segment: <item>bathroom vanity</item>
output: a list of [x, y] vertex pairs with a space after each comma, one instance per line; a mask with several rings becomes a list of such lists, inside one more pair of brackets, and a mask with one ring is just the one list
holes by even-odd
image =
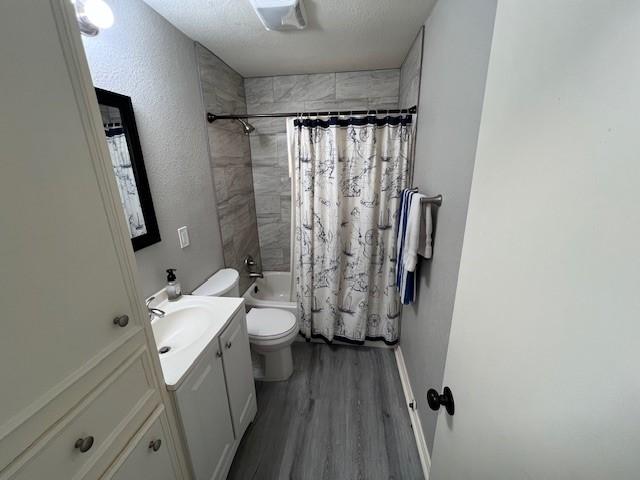
[[173, 406], [180, 420], [194, 479], [199, 480], [224, 479], [229, 471], [234, 455], [245, 431], [257, 413], [257, 407], [245, 315], [244, 300], [239, 298], [185, 296], [174, 302], [161, 300], [153, 306], [166, 312], [164, 317], [153, 319], [152, 326], [160, 356], [165, 382], [171, 393]]

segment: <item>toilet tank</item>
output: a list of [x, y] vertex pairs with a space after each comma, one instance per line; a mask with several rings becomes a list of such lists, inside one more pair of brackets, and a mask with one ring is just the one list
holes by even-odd
[[191, 295], [202, 296], [215, 296], [236, 297], [240, 297], [239, 286], [239, 273], [234, 269], [226, 268], [220, 270], [210, 277], [200, 286], [193, 291]]

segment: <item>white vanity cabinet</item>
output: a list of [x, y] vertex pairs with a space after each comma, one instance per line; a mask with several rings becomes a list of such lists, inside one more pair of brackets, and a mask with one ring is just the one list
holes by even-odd
[[250, 349], [249, 345], [245, 312], [243, 310], [235, 314], [231, 322], [222, 333], [219, 340], [223, 361], [229, 402], [234, 431], [241, 436], [256, 414], [256, 401], [254, 384]]
[[226, 479], [235, 452], [246, 429], [255, 416], [257, 409], [254, 384], [244, 308], [244, 303], [239, 303], [240, 307], [234, 314], [222, 332], [212, 340], [184, 379], [173, 392], [175, 404], [181, 421], [194, 476], [194, 480]]

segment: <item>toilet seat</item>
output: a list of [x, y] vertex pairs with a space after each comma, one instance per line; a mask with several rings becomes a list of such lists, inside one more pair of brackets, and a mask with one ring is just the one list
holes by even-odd
[[272, 308], [254, 308], [249, 311], [246, 317], [248, 333], [250, 340], [274, 340], [285, 337], [297, 332], [297, 324], [295, 315], [288, 311], [282, 309]]

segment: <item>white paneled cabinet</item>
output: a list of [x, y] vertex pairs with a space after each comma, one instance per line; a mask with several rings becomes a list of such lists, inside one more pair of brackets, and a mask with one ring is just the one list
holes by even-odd
[[173, 393], [176, 405], [182, 424], [195, 480], [225, 479], [228, 472], [236, 450], [245, 431], [257, 413], [257, 407], [244, 308], [243, 302], [240, 309], [235, 313], [229, 323], [219, 336], [213, 339], [187, 376]]
[[[156, 408], [162, 408], [164, 394], [158, 362], [149, 351], [155, 349], [148, 321], [135, 284], [135, 264], [92, 85], [71, 1], [67, 0], [5, 0], [0, 3], [0, 44], [12, 47], [0, 49], [2, 119], [0, 123], [0, 217], [2, 278], [0, 292], [2, 315], [0, 345], [0, 480], [71, 479], [96, 479], [102, 476]], [[170, 428], [163, 454], [169, 457], [172, 468], [160, 467], [167, 479], [182, 478], [180, 458]]]
[[230, 456], [234, 438], [226, 390], [222, 359], [216, 340], [207, 349], [196, 365], [175, 393], [177, 405], [185, 433], [187, 447], [189, 451], [194, 475], [197, 480], [203, 479], [221, 478], [221, 473]]
[[140, 480], [144, 479], [157, 480], [172, 480], [176, 478], [175, 467], [172, 462], [167, 445], [168, 429], [164, 410], [161, 406], [145, 424], [131, 442], [104, 478], [114, 480]]
[[246, 320], [244, 310], [236, 314], [229, 325], [220, 336], [220, 347], [223, 354], [223, 359], [229, 403], [234, 429], [237, 435], [241, 435], [252, 420], [256, 412], [256, 401], [252, 367]]

